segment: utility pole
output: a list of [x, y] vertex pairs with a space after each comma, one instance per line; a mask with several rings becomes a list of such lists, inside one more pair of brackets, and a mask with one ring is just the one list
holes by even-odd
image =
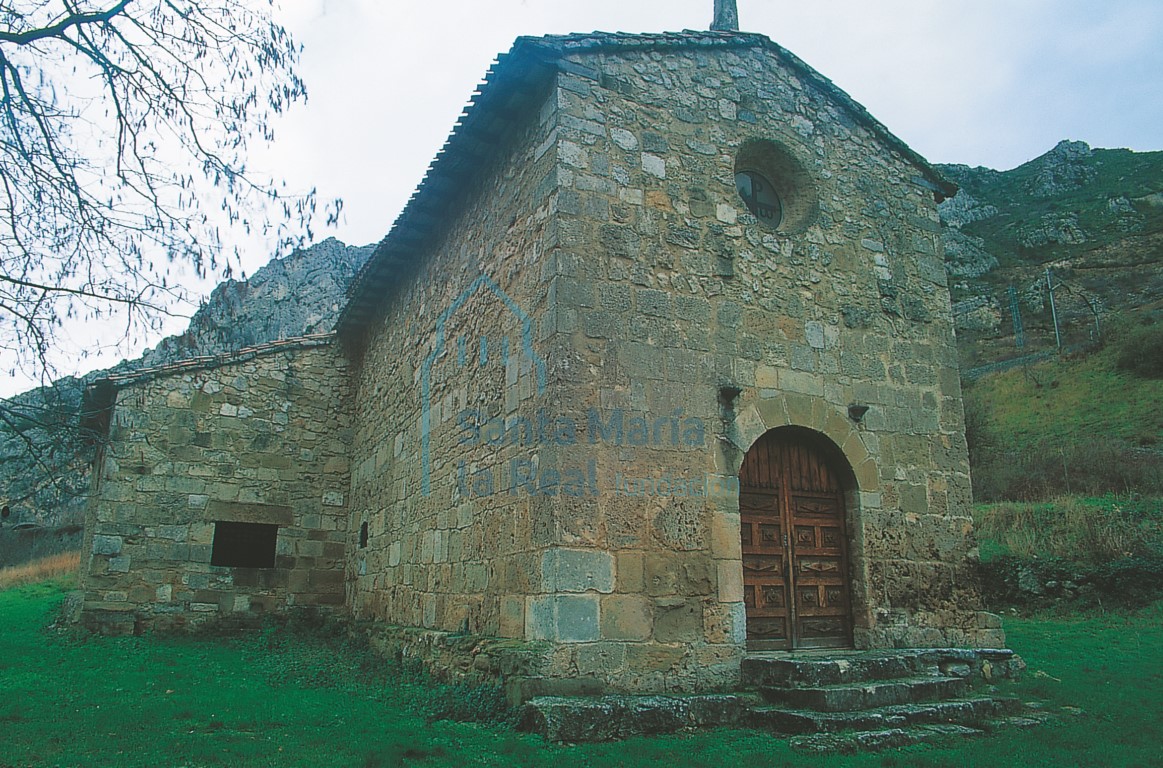
[[1046, 275], [1047, 285], [1056, 339], [1056, 346], [1060, 354], [1062, 348], [1062, 344], [1054, 299], [1053, 288], [1051, 277], [1051, 270], [1047, 266]]
[[1020, 308], [1016, 289], [1011, 285], [1008, 289], [1008, 293], [1010, 301], [1012, 319], [1012, 323], [1016, 347], [1020, 349], [1024, 347], [1024, 330], [1020, 313]]

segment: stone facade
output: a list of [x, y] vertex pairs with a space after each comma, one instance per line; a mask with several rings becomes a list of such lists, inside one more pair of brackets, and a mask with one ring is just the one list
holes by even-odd
[[[218, 363], [169, 367], [132, 374], [119, 382], [106, 445], [99, 453], [95, 485], [89, 508], [82, 565], [83, 623], [106, 632], [124, 633], [192, 627], [209, 620], [238, 625], [254, 624], [263, 614], [296, 606], [342, 607], [347, 525], [349, 416], [344, 404], [346, 364], [328, 338], [274, 345]], [[217, 526], [224, 521], [278, 526], [274, 568], [229, 567], [211, 564]]]
[[[333, 349], [315, 350], [317, 384], [284, 410], [335, 423], [308, 462], [288, 434], [270, 448], [289, 450], [301, 492], [275, 484], [244, 500], [301, 509], [279, 546], [313, 561], [281, 564], [270, 577], [289, 582], [313, 567], [333, 586], [338, 561], [296, 547], [316, 542], [308, 517], [335, 554], [345, 535], [345, 595], [328, 590], [324, 602], [342, 599], [356, 617], [426, 630], [393, 634], [392, 648], [423, 635], [425, 647], [463, 647], [431, 640], [441, 632], [530, 644], [540, 690], [698, 691], [736, 687], [748, 639], [738, 477], [745, 457], [771, 430], [793, 429], [828, 447], [846, 515], [848, 644], [858, 647], [1001, 645], [997, 619], [981, 611], [973, 578], [969, 483], [959, 380], [935, 199], [956, 190], [835, 86], [764, 37], [744, 34], [686, 33], [679, 35], [601, 35], [524, 39], [498, 64], [392, 231], [356, 279], [337, 330], [351, 364], [349, 383]], [[141, 504], [128, 428], [158, 410], [184, 416], [197, 393], [229, 372], [219, 370], [122, 389], [110, 455], [96, 506], [100, 538], [141, 536], [160, 517]], [[106, 575], [116, 553], [95, 536], [90, 607], [157, 605], [116, 585], [146, 578]], [[783, 211], [778, 226], [761, 220], [737, 190], [740, 173], [774, 178]], [[252, 382], [223, 406], [278, 412], [255, 385], [285, 360], [276, 354], [254, 372], [230, 369], [228, 382]], [[200, 464], [162, 452], [152, 469], [171, 461], [183, 488]], [[205, 536], [205, 512], [184, 510], [182, 537]], [[121, 508], [137, 509], [133, 531], [112, 527]], [[186, 451], [197, 428], [170, 436], [171, 451]], [[218, 495], [201, 484], [170, 507]], [[300, 593], [281, 583], [280, 604], [300, 603]], [[351, 387], [349, 411], [327, 395]], [[233, 595], [228, 572], [217, 576], [221, 595]], [[207, 417], [234, 426], [238, 418], [216, 411]], [[229, 603], [185, 595], [191, 606]]]

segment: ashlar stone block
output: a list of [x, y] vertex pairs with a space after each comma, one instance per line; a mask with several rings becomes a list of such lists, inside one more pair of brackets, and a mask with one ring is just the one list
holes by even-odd
[[603, 639], [616, 640], [642, 641], [650, 638], [653, 626], [652, 600], [640, 595], [610, 595], [602, 598], [601, 609], [601, 634]]
[[611, 593], [614, 589], [614, 558], [611, 552], [588, 549], [576, 549], [554, 548], [542, 553], [542, 591], [551, 593], [558, 592], [586, 592], [591, 590], [603, 593]]
[[595, 643], [582, 646], [578, 649], [576, 660], [578, 671], [581, 675], [601, 675], [624, 669], [626, 657], [625, 645], [621, 643]]
[[719, 601], [726, 603], [743, 602], [743, 584], [742, 569], [738, 561], [726, 560], [717, 561]]
[[662, 598], [655, 603], [654, 636], [657, 641], [665, 643], [694, 642], [701, 639], [703, 635], [703, 605], [695, 599]]
[[111, 556], [120, 554], [124, 540], [120, 536], [100, 535], [94, 535], [93, 540], [93, 554], [98, 555], [109, 555]]
[[600, 638], [599, 613], [599, 595], [551, 595], [529, 598], [526, 613], [526, 637], [530, 639], [558, 641], [564, 643], [593, 642]]

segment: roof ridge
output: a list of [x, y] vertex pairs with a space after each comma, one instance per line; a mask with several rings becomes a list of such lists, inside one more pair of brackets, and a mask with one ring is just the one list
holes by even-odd
[[116, 387], [139, 383], [180, 372], [211, 369], [237, 362], [241, 362], [278, 351], [285, 351], [329, 345], [336, 337], [335, 330], [321, 333], [308, 334], [275, 340], [212, 355], [204, 355], [185, 358], [167, 363], [103, 377], [94, 381], [91, 386], [100, 383], [110, 384]]

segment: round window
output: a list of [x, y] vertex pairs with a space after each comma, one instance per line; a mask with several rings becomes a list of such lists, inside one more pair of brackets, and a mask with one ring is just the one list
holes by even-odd
[[768, 139], [748, 139], [740, 146], [735, 157], [734, 176], [737, 192], [754, 222], [766, 229], [780, 232], [785, 235], [802, 233], [812, 224], [818, 213], [818, 194], [814, 177], [792, 148], [787, 145]]
[[782, 206], [773, 184], [759, 172], [748, 170], [736, 173], [735, 178], [736, 186], [739, 194], [749, 211], [767, 226], [774, 228], [778, 227], [782, 220]]

